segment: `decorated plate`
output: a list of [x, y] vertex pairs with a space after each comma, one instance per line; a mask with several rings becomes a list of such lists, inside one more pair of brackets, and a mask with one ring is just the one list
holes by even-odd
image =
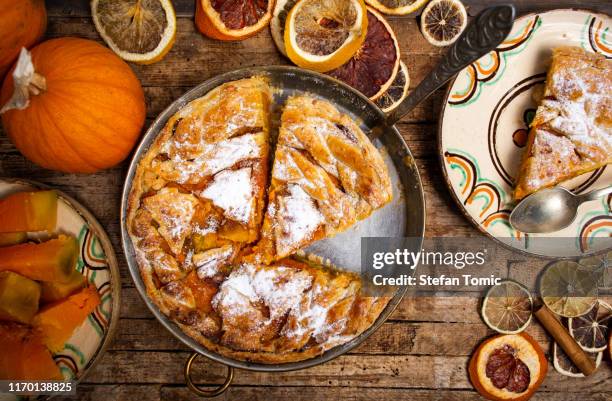
[[[530, 14], [517, 19], [510, 35], [499, 47], [460, 72], [450, 87], [444, 103], [439, 130], [439, 143], [442, 166], [446, 181], [465, 215], [484, 233], [517, 249], [542, 256], [570, 256], [594, 252], [611, 244], [608, 239], [612, 234], [611, 196], [581, 205], [575, 223], [565, 229], [549, 234], [524, 234], [513, 229], [508, 220], [514, 205], [512, 197], [513, 182], [517, 174], [530, 123], [537, 106], [533, 99], [534, 92], [542, 89], [553, 48], [562, 45], [573, 45], [612, 58], [612, 25], [610, 16], [579, 10], [556, 10], [537, 14]], [[612, 184], [612, 166], [607, 166], [562, 184], [576, 193], [583, 193]], [[563, 246], [550, 246], [551, 242], [540, 238], [564, 239]]]
[[[74, 333], [65, 345], [63, 350], [53, 355], [65, 379], [79, 381], [97, 362], [108, 345], [114, 332], [119, 315], [120, 289], [119, 272], [115, 254], [107, 235], [92, 214], [76, 201], [58, 190], [57, 232], [74, 235], [78, 239], [80, 247], [80, 255], [76, 267], [98, 291], [102, 302], [96, 309]], [[0, 199], [11, 193], [35, 189], [47, 189], [44, 185], [22, 180], [0, 179]], [[43, 238], [37, 233], [29, 236], [33, 239]]]

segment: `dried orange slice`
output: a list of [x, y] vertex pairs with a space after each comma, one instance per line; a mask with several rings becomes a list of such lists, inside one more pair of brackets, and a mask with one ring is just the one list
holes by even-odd
[[467, 24], [467, 13], [463, 4], [458, 0], [433, 0], [426, 6], [421, 15], [420, 20], [422, 33], [428, 42], [435, 46], [441, 47], [450, 45], [458, 38], [465, 28]]
[[142, 64], [150, 64], [161, 60], [173, 46], [176, 33], [176, 18], [174, 9], [170, 0], [128, 0], [124, 1], [104, 0], [91, 0], [91, 10], [94, 23], [99, 34], [109, 47], [118, 55], [125, 60]]
[[400, 68], [394, 80], [389, 88], [379, 98], [375, 100], [376, 105], [383, 111], [387, 113], [394, 109], [404, 100], [408, 93], [410, 83], [410, 79], [407, 67], [402, 60], [400, 62]]
[[287, 17], [285, 28], [284, 41], [288, 57], [298, 66], [320, 72], [326, 72], [339, 67], [348, 61], [357, 51], [365, 40], [368, 29], [368, 19], [366, 15], [366, 7], [363, 0], [301, 0], [292, 8]]
[[197, 28], [205, 35], [211, 38], [228, 41], [243, 40], [255, 34], [264, 28], [270, 21], [274, 4], [274, 0], [196, 0], [196, 7], [195, 20]]
[[532, 337], [525, 333], [520, 334], [498, 335], [487, 339], [476, 350], [470, 360], [468, 368], [470, 380], [477, 391], [484, 397], [490, 400], [521, 401], [528, 400], [535, 392], [544, 380], [548, 368], [548, 364], [542, 348]]
[[362, 45], [352, 58], [343, 65], [328, 74], [348, 84], [373, 100], [378, 99], [390, 88], [398, 72], [400, 65], [400, 49], [395, 34], [383, 16], [369, 6], [367, 10], [368, 30], [366, 38]]
[[530, 322], [532, 317], [532, 307], [533, 303], [531, 295], [528, 289], [516, 282], [510, 280], [506, 280], [490, 288], [487, 293], [483, 301], [481, 312], [484, 320], [488, 327], [500, 333], [507, 334], [515, 334], [521, 332], [526, 329]]
[[365, 0], [369, 5], [386, 14], [401, 15], [405, 15], [413, 12], [421, 8], [429, 0]]
[[284, 41], [284, 34], [287, 17], [292, 8], [294, 7], [298, 0], [276, 0], [273, 14], [270, 23], [270, 29], [272, 37], [279, 51], [285, 56], [287, 56]]

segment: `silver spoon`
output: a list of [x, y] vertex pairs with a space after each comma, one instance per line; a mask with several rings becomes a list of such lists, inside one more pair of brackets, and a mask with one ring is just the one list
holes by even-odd
[[518, 230], [527, 233], [547, 233], [560, 230], [570, 225], [576, 217], [578, 206], [584, 202], [595, 200], [612, 192], [612, 185], [608, 187], [596, 190], [580, 195], [575, 195], [568, 190], [562, 187], [557, 187], [541, 190], [529, 196], [523, 200], [515, 207], [510, 216], [510, 222], [513, 227]]

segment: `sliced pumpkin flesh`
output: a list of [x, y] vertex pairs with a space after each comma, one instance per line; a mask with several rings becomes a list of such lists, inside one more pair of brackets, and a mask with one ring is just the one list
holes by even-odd
[[52, 231], [55, 229], [57, 217], [57, 192], [50, 190], [48, 191], [20, 192], [8, 196], [0, 201], [0, 233], [30, 232], [39, 231]]
[[13, 272], [0, 272], [0, 320], [8, 320], [28, 324], [38, 311], [40, 294], [41, 292], [40, 285], [36, 282]]
[[0, 271], [11, 271], [20, 274], [33, 280], [43, 281], [64, 282], [69, 281], [77, 261], [79, 248], [77, 240], [73, 237], [61, 235], [56, 239], [53, 239], [43, 243], [38, 244], [30, 243], [22, 244], [0, 248]]

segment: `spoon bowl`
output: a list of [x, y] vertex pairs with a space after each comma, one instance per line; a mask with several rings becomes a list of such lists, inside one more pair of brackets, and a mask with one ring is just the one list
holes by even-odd
[[510, 222], [513, 227], [521, 232], [530, 233], [547, 233], [560, 230], [570, 225], [576, 218], [578, 206], [584, 202], [596, 199], [612, 192], [612, 186], [611, 186], [581, 195], [575, 195], [568, 190], [562, 187], [557, 187], [544, 189], [530, 195], [524, 199], [515, 207], [510, 216]]

